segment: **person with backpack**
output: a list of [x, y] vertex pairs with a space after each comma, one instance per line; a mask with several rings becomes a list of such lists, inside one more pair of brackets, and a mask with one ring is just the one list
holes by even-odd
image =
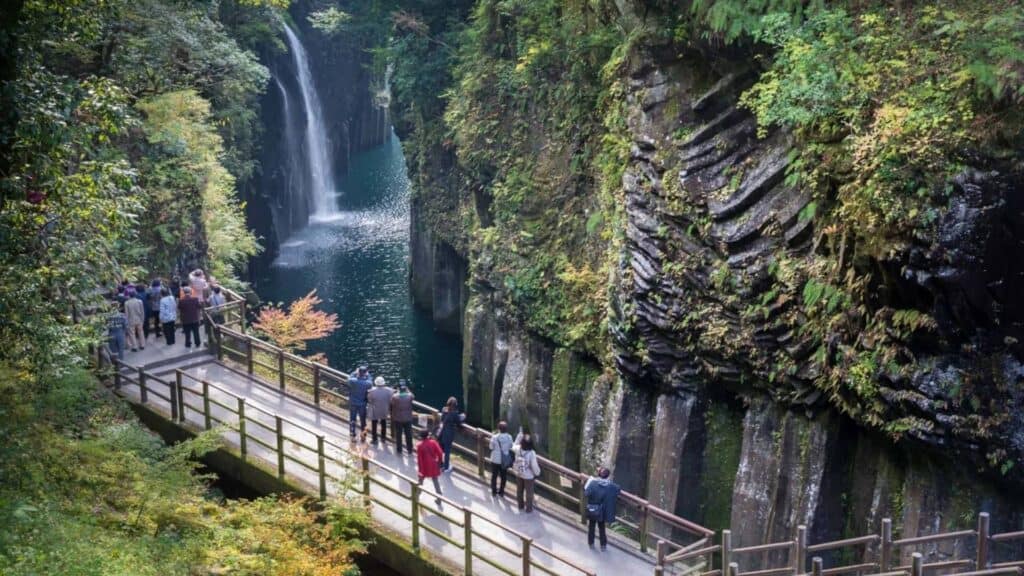
[[403, 453], [402, 442], [404, 435], [407, 451], [411, 454], [413, 453], [412, 440], [412, 425], [414, 417], [414, 396], [410, 391], [408, 386], [404, 380], [400, 380], [399, 392], [390, 398], [390, 406], [393, 434], [399, 456]]
[[381, 427], [380, 436], [382, 441], [386, 444], [386, 432], [392, 397], [394, 392], [390, 387], [386, 386], [386, 380], [382, 377], [378, 376], [374, 381], [374, 386], [368, 393], [369, 416], [371, 421], [371, 431], [372, 443], [376, 445], [378, 440], [378, 425]]
[[[497, 431], [492, 434], [489, 445], [491, 450], [490, 460], [491, 464], [491, 496], [504, 496], [508, 470], [513, 464], [515, 456], [512, 450], [514, 441], [511, 435], [507, 433], [507, 425], [506, 421], [500, 421], [497, 426]], [[497, 481], [500, 476], [500, 487]]]
[[610, 470], [606, 467], [599, 467], [596, 476], [588, 479], [584, 487], [584, 492], [586, 499], [586, 514], [588, 522], [588, 544], [590, 548], [594, 548], [595, 532], [595, 524], [599, 531], [600, 545], [602, 552], [607, 550], [606, 524], [614, 522], [616, 517], [616, 504], [621, 488], [610, 479]]
[[421, 440], [416, 449], [418, 478], [418, 484], [422, 485], [424, 478], [430, 478], [433, 484], [436, 493], [438, 497], [434, 501], [440, 506], [442, 492], [440, 484], [438, 479], [441, 473], [441, 468], [443, 453], [439, 444], [427, 430], [422, 430], [420, 433]]
[[439, 440], [444, 454], [443, 463], [443, 467], [446, 472], [450, 472], [452, 468], [450, 460], [451, 451], [455, 440], [457, 431], [466, 418], [464, 413], [459, 412], [458, 407], [458, 400], [454, 397], [450, 397], [443, 408], [440, 418]]
[[517, 478], [517, 503], [520, 510], [525, 510], [526, 513], [531, 513], [534, 508], [534, 486], [535, 480], [541, 473], [540, 465], [535, 452], [532, 436], [523, 433], [521, 427], [514, 442], [513, 450], [515, 454], [514, 468]]
[[358, 418], [358, 430], [365, 430], [367, 415], [368, 392], [373, 386], [367, 366], [363, 365], [358, 368], [356, 372], [351, 375], [348, 382], [349, 386], [349, 406], [350, 440], [354, 442], [358, 441], [356, 424]]
[[108, 318], [107, 324], [108, 330], [108, 345], [111, 355], [116, 355], [118, 360], [124, 361], [126, 332], [128, 323], [127, 318], [124, 312], [124, 303], [117, 302], [113, 305], [113, 309]]
[[225, 317], [222, 307], [226, 304], [226, 299], [219, 284], [212, 287], [212, 293], [208, 305], [214, 309], [212, 310], [211, 317], [214, 324], [220, 325], [224, 323]]

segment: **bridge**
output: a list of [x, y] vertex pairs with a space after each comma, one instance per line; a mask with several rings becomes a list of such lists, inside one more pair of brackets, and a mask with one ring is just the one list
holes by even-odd
[[[878, 533], [828, 542], [808, 543], [807, 528], [799, 526], [790, 540], [743, 547], [732, 547], [730, 530], [712, 530], [651, 505], [641, 497], [623, 491], [619, 501], [619, 520], [610, 530], [608, 552], [587, 548], [582, 488], [588, 476], [541, 457], [542, 476], [537, 480], [537, 511], [531, 515], [519, 512], [512, 498], [492, 498], [487, 477], [490, 432], [467, 425], [461, 430], [452, 454], [455, 471], [441, 478], [443, 495], [435, 495], [430, 485], [418, 486], [414, 454], [397, 455], [393, 445], [371, 446], [350, 443], [348, 421], [347, 374], [286, 352], [245, 332], [246, 304], [239, 295], [226, 289], [228, 304], [205, 310], [206, 346], [191, 350], [158, 342], [117, 362], [100, 346], [96, 366], [108, 375], [117, 394], [190, 431], [218, 429], [225, 445], [245, 463], [253, 465], [319, 499], [344, 498], [367, 508], [374, 524], [403, 539], [418, 554], [424, 553], [465, 574], [549, 575], [762, 576], [919, 576], [957, 573], [961, 576], [988, 576], [1022, 574], [1024, 531], [991, 534], [989, 514], [979, 513], [976, 529], [894, 538], [892, 520], [882, 520]], [[417, 432], [439, 416], [436, 408], [417, 403]], [[950, 544], [953, 554], [935, 552], [943, 544]], [[212, 322], [213, 314], [223, 317], [221, 324]], [[993, 551], [993, 546], [1008, 546], [1007, 550]]]

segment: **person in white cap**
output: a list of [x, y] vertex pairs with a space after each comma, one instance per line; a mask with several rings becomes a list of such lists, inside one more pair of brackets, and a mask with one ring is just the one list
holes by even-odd
[[383, 442], [386, 443], [387, 437], [387, 423], [390, 411], [390, 404], [393, 393], [392, 389], [386, 386], [386, 380], [382, 377], [378, 376], [374, 381], [374, 385], [368, 394], [369, 415], [371, 422], [371, 441], [376, 445], [378, 436], [378, 424], [380, 427], [380, 435]]

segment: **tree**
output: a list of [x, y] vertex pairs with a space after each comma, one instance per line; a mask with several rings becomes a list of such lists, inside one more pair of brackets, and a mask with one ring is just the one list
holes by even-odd
[[253, 327], [283, 349], [293, 352], [305, 351], [307, 341], [325, 337], [341, 326], [336, 314], [315, 310], [316, 306], [322, 302], [316, 295], [315, 289], [303, 297], [293, 302], [286, 311], [280, 306], [270, 305], [261, 310]]

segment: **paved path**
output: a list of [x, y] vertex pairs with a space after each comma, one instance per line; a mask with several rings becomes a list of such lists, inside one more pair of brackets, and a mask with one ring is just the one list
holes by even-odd
[[[210, 399], [234, 407], [238, 402], [231, 394], [246, 398], [246, 415], [268, 426], [264, 428], [251, 422], [247, 426], [247, 433], [272, 446], [275, 442], [273, 415], [278, 415], [325, 436], [328, 456], [339, 461], [352, 461], [341, 447], [350, 447], [348, 425], [339, 416], [226, 367], [203, 349], [185, 350], [180, 335], [176, 346], [168, 346], [150, 336], [146, 350], [126, 354], [125, 363], [146, 369], [167, 381], [174, 380], [174, 368], [182, 368], [187, 375], [184, 382], [186, 388], [201, 390], [200, 380], [206, 380], [230, 394], [211, 386]], [[441, 485], [445, 498], [468, 509], [495, 525], [481, 527], [477, 517], [473, 527], [508, 547], [519, 550], [520, 540], [499, 527], [507, 527], [533, 538], [534, 542], [599, 575], [627, 576], [653, 574], [653, 559], [613, 545], [605, 552], [589, 549], [586, 544], [586, 527], [578, 522], [567, 521], [564, 513], [554, 514], [542, 508], [556, 505], [540, 501], [538, 513], [526, 514], [518, 510], [513, 499], [495, 499], [474, 472], [459, 472], [442, 475]], [[412, 493], [408, 483], [383, 466], [409, 477], [416, 477], [415, 458], [407, 453], [397, 455], [393, 444], [367, 448], [367, 455], [380, 465], [370, 465], [373, 476], [393, 489], [407, 495]], [[291, 442], [286, 442], [286, 472], [316, 490], [318, 482], [316, 453]], [[461, 512], [449, 505], [433, 512], [432, 488], [428, 481], [421, 502], [426, 512], [422, 522], [461, 543], [463, 529], [435, 516], [438, 511], [462, 522]], [[461, 567], [464, 551], [423, 530], [420, 545]], [[376, 521], [407, 537], [411, 534], [411, 523], [381, 506], [372, 506], [372, 514]], [[508, 558], [500, 563], [521, 574], [521, 560], [476, 537], [472, 548], [494, 559]], [[186, 409], [186, 421], [199, 428], [203, 428], [202, 398], [186, 392], [184, 402], [195, 407]], [[410, 501], [374, 484], [371, 491], [389, 505], [408, 513]], [[578, 573], [534, 548], [533, 559], [559, 576]], [[249, 455], [273, 467], [277, 465], [276, 452], [251, 440], [247, 442]], [[285, 424], [284, 435], [310, 446], [316, 446], [316, 437], [307, 430]], [[237, 425], [236, 413], [213, 404], [210, 415], [233, 426]], [[139, 386], [126, 382], [120, 393], [135, 401], [139, 399]], [[170, 414], [169, 403], [150, 393], [149, 405]], [[477, 574], [497, 574], [501, 572], [476, 559], [473, 572]], [[237, 448], [240, 439], [236, 430], [226, 430], [224, 435], [226, 441]], [[343, 478], [342, 467], [329, 461], [326, 474]], [[158, 383], [151, 383], [149, 389], [166, 394], [166, 389]], [[331, 482], [327, 491], [335, 496], [342, 488]], [[312, 470], [305, 468], [291, 458], [311, 466]], [[507, 491], [514, 495], [514, 485]]]

